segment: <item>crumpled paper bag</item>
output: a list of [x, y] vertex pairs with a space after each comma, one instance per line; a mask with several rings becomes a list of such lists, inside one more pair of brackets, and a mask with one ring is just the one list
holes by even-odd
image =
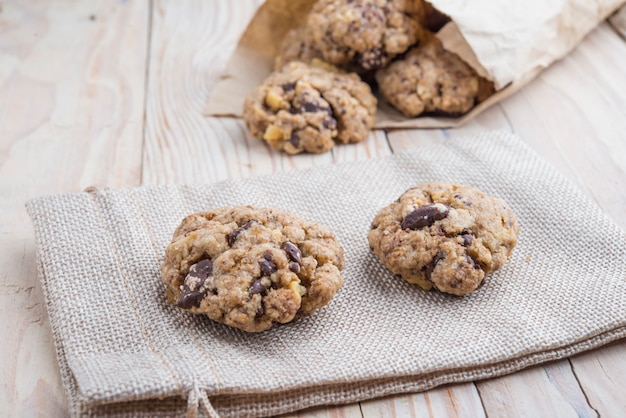
[[[597, 25], [623, 4], [625, 0], [531, 0], [522, 2], [514, 0], [431, 0], [432, 6], [452, 19], [436, 34], [447, 49], [458, 54], [481, 75], [494, 82], [497, 92], [461, 117], [429, 117], [407, 118], [380, 99], [375, 128], [445, 128], [458, 126], [471, 119], [492, 105], [513, 94], [551, 64], [567, 54]], [[314, 0], [267, 0], [258, 10], [242, 36], [236, 49], [214, 90], [205, 109], [206, 116], [241, 116], [245, 97], [269, 75], [273, 68], [274, 57], [285, 34], [291, 29], [303, 24]]]

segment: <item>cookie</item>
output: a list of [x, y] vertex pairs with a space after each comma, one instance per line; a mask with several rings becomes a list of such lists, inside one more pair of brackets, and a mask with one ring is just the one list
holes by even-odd
[[306, 28], [302, 27], [290, 30], [285, 36], [279, 47], [279, 49], [274, 62], [274, 67], [277, 71], [286, 63], [294, 61], [298, 61], [310, 64], [315, 60], [321, 60], [321, 53], [320, 53], [309, 46], [306, 42]]
[[314, 4], [306, 22], [306, 43], [308, 47], [318, 52], [324, 60], [334, 65], [359, 73], [366, 73], [385, 66], [394, 57], [405, 52], [420, 39], [423, 31], [421, 23], [423, 19], [423, 5], [421, 0], [320, 0]]
[[440, 41], [434, 36], [428, 36], [426, 40], [408, 52], [405, 57], [392, 63], [386, 68], [379, 70], [376, 75], [380, 93], [383, 99], [408, 117], [414, 117], [424, 114], [458, 116], [472, 109], [476, 103], [481, 101], [493, 93], [493, 84], [481, 77], [467, 64], [455, 54], [444, 49]]
[[433, 287], [440, 291], [456, 295], [468, 294], [480, 286], [486, 275], [501, 268], [511, 255], [516, 244], [519, 227], [514, 214], [504, 201], [486, 195], [475, 187], [446, 183], [423, 183], [409, 189], [395, 202], [381, 210], [374, 218], [368, 236], [369, 245], [387, 268], [407, 281], [429, 291]]
[[357, 75], [330, 71], [298, 62], [291, 62], [272, 74], [245, 99], [243, 117], [252, 136], [266, 141], [272, 148], [294, 154], [303, 152], [322, 153], [330, 150], [336, 142], [343, 143], [356, 143], [366, 138], [374, 122], [377, 102], [369, 86], [361, 81]]
[[169, 302], [191, 313], [206, 315], [213, 320], [250, 332], [260, 332], [268, 329], [276, 323], [285, 323], [310, 315], [318, 309], [328, 304], [344, 283], [340, 272], [344, 266], [343, 250], [331, 230], [321, 225], [303, 220], [290, 213], [276, 209], [240, 206], [223, 208], [190, 215], [184, 219], [174, 232], [172, 241], [166, 249], [161, 269], [162, 279], [166, 286], [166, 295]]

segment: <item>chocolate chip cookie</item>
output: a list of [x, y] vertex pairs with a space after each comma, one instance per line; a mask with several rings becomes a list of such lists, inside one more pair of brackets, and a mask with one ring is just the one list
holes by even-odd
[[426, 290], [434, 287], [440, 291], [456, 295], [465, 295], [479, 287], [486, 275], [502, 267], [511, 255], [516, 244], [519, 227], [514, 214], [504, 201], [486, 195], [475, 187], [446, 183], [423, 183], [409, 189], [396, 201], [379, 212], [373, 220], [368, 236], [370, 246], [376, 254], [391, 272]]
[[278, 70], [286, 63], [294, 61], [298, 61], [310, 64], [315, 60], [321, 60], [322, 57], [320, 52], [309, 46], [306, 41], [306, 28], [302, 27], [290, 30], [282, 41], [274, 63], [274, 68]]
[[328, 151], [334, 146], [335, 142], [350, 143], [360, 142], [366, 137], [374, 122], [377, 101], [368, 85], [360, 80], [357, 75], [330, 71], [298, 62], [291, 62], [272, 74], [256, 89], [247, 97], [244, 104], [243, 117], [252, 136], [266, 141], [272, 148], [294, 154], [303, 152], [320, 153]]
[[276, 209], [242, 206], [224, 208], [188, 215], [175, 230], [171, 244], [167, 247], [161, 271], [168, 301], [180, 308], [196, 314], [204, 314], [213, 320], [250, 332], [265, 331], [276, 323], [285, 323], [310, 315], [316, 310], [328, 304], [344, 282], [340, 272], [344, 266], [343, 250], [332, 232], [327, 227], [303, 220], [290, 213]]
[[423, 30], [421, 23], [424, 15], [422, 0], [319, 0], [313, 7], [306, 21], [306, 43], [309, 48], [320, 53], [324, 60], [334, 65], [359, 73], [365, 73], [383, 67], [395, 56], [403, 53], [421, 37]]
[[472, 109], [474, 105], [494, 93], [493, 84], [480, 76], [467, 64], [456, 55], [444, 49], [440, 41], [435, 36], [430, 35], [416, 47], [410, 50], [405, 57], [392, 63], [388, 67], [377, 71], [376, 78], [382, 98], [405, 115], [409, 117], [414, 117], [424, 114], [458, 116]]

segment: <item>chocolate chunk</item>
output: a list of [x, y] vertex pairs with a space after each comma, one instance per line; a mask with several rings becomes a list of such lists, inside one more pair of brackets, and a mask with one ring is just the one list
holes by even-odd
[[468, 263], [471, 266], [475, 269], [479, 269], [480, 268], [473, 259], [468, 255], [466, 255], [466, 259]]
[[289, 140], [290, 144], [297, 148], [298, 147], [300, 143], [300, 139], [298, 135], [294, 132], [292, 132], [292, 133]]
[[294, 82], [292, 83], [286, 83], [282, 85], [282, 87], [284, 92], [288, 92], [294, 90], [295, 88], [296, 83]]
[[463, 197], [462, 195], [458, 194], [457, 194], [453, 197], [457, 199], [462, 199]]
[[304, 104], [296, 110], [298, 110], [300, 114], [301, 113], [307, 112], [308, 113], [314, 113], [323, 112], [332, 115], [332, 109], [325, 107], [323, 107], [315, 103], [309, 102], [304, 102]]
[[287, 254], [290, 259], [298, 263], [301, 263], [302, 259], [302, 255], [300, 250], [296, 245], [289, 241], [286, 241], [286, 242], [282, 244], [281, 249], [283, 249]]
[[446, 218], [449, 212], [449, 207], [441, 204], [427, 204], [418, 207], [404, 218], [401, 225], [402, 229], [408, 229], [415, 230], [431, 226], [437, 221]]
[[463, 245], [466, 246], [470, 246], [473, 240], [473, 239], [472, 235], [466, 233], [462, 235], [461, 236], [463, 241]]
[[184, 285], [176, 305], [184, 309], [199, 306], [202, 300], [206, 294], [206, 290], [202, 289], [208, 277], [212, 275], [213, 264], [210, 259], [205, 259], [191, 266], [189, 272], [184, 281]]
[[261, 294], [266, 293], [267, 289], [262, 283], [260, 279], [256, 279], [251, 285], [249, 289], [249, 293], [252, 294]]
[[240, 233], [250, 228], [256, 221], [252, 220], [251, 220], [247, 222], [247, 223], [230, 233], [226, 236], [228, 244], [232, 247], [237, 238]]
[[383, 53], [381, 49], [374, 49], [364, 54], [358, 53], [355, 57], [357, 64], [361, 67], [366, 70], [374, 70], [382, 66], [383, 57]]
[[269, 276], [275, 272], [277, 271], [276, 265], [272, 262], [267, 260], [263, 260], [259, 263], [263, 276]]
[[324, 119], [322, 123], [324, 128], [332, 130], [335, 130], [337, 127], [337, 122], [334, 118], [330, 117], [328, 117]]
[[432, 273], [439, 262], [445, 258], [446, 254], [444, 251], [438, 251], [436, 255], [433, 258], [424, 268], [425, 275], [428, 280], [430, 280]]
[[292, 272], [297, 273], [300, 271], [300, 264], [299, 264], [296, 262], [290, 262], [289, 264], [289, 268]]
[[273, 256], [272, 252], [268, 250], [269, 251], [265, 251], [263, 255], [263, 258], [268, 261], [273, 261]]
[[199, 261], [198, 263], [192, 265], [189, 270], [188, 276], [197, 277], [205, 281], [212, 273], [213, 269], [213, 262], [209, 259]]
[[205, 295], [203, 292], [195, 291], [191, 291], [187, 288], [184, 288], [179, 297], [178, 301], [176, 302], [176, 306], [180, 307], [184, 309], [189, 309], [193, 307], [197, 307], [200, 305], [201, 301]]

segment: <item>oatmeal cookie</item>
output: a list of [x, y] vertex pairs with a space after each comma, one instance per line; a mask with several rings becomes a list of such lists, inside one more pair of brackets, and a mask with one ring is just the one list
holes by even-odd
[[324, 60], [334, 65], [359, 73], [365, 73], [385, 66], [393, 57], [403, 53], [419, 40], [423, 32], [422, 22], [424, 14], [422, 0], [320, 0], [313, 7], [306, 21], [306, 43], [309, 48], [319, 52]]
[[483, 100], [493, 93], [493, 84], [481, 77], [467, 64], [455, 54], [445, 50], [440, 42], [436, 37], [431, 35], [418, 46], [409, 51], [405, 57], [392, 63], [388, 67], [377, 71], [376, 78], [382, 98], [408, 117], [415, 117], [424, 113], [440, 115], [458, 116], [472, 109], [475, 104]]
[[321, 60], [321, 53], [310, 47], [306, 42], [305, 37], [307, 28], [301, 27], [290, 30], [282, 41], [274, 63], [274, 67], [277, 71], [286, 63], [294, 61], [298, 61], [310, 64], [315, 60]]
[[161, 271], [168, 301], [183, 309], [196, 314], [204, 314], [213, 320], [250, 332], [265, 331], [276, 323], [285, 323], [310, 315], [316, 310], [328, 304], [344, 282], [340, 272], [344, 266], [343, 250], [332, 232], [327, 227], [303, 220], [290, 213], [276, 209], [242, 206], [224, 208], [188, 215], [175, 230], [171, 244], [167, 247]]
[[368, 236], [370, 246], [383, 263], [395, 274], [427, 291], [433, 287], [441, 291], [457, 295], [465, 295], [479, 287], [486, 275], [502, 267], [511, 255], [516, 244], [519, 227], [513, 212], [504, 201], [487, 196], [475, 187], [446, 183], [423, 183], [409, 189], [395, 202], [381, 210], [373, 220]]
[[294, 154], [303, 152], [320, 153], [328, 151], [334, 146], [335, 142], [346, 143], [360, 142], [366, 137], [374, 122], [377, 102], [368, 85], [362, 82], [356, 74], [346, 74], [315, 67], [299, 62], [291, 62], [272, 74], [256, 89], [247, 97], [244, 104], [243, 117], [252, 136], [265, 140], [272, 148]]

